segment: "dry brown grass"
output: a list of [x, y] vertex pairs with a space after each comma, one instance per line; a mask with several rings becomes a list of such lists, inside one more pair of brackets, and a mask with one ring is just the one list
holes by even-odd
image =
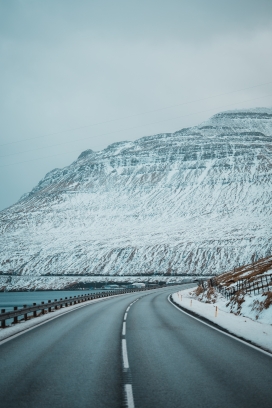
[[244, 293], [238, 292], [234, 295], [232, 302], [236, 304], [237, 310], [239, 312], [241, 310], [242, 304], [245, 300], [244, 299]]
[[195, 289], [193, 293], [198, 299], [199, 300], [205, 303], [215, 303], [217, 299], [217, 292], [213, 289], [215, 288], [210, 287], [206, 289], [201, 288], [203, 287], [197, 287], [199, 288]]
[[264, 297], [266, 297], [266, 299], [262, 301], [260, 301], [257, 299], [256, 298], [253, 302], [253, 308], [251, 308], [257, 312], [256, 317], [256, 321], [259, 317], [259, 315], [264, 309], [268, 309], [269, 307], [272, 303], [272, 292], [266, 292], [261, 295]]
[[210, 287], [210, 289], [209, 287], [206, 293], [206, 296], [209, 302], [215, 301], [214, 296], [215, 298], [215, 292], [214, 288]]
[[[271, 306], [272, 302], [272, 292], [270, 291], [269, 291], [262, 294], [262, 296], [265, 299], [260, 301], [260, 300], [256, 298], [252, 300], [252, 311], [256, 312], [255, 319], [257, 320], [264, 309], [268, 309]], [[231, 298], [230, 302], [228, 302], [227, 306], [230, 306], [230, 311], [233, 313], [240, 315], [242, 310], [242, 304], [244, 301], [244, 297], [245, 293], [239, 292], [238, 292]]]
[[270, 291], [266, 292], [262, 295], [265, 296], [266, 296], [266, 300], [262, 303], [264, 303], [264, 308], [267, 309], [269, 308], [272, 303], [272, 292]]
[[204, 290], [202, 286], [198, 286], [195, 291], [195, 294], [198, 296], [204, 292]]
[[257, 279], [264, 273], [272, 268], [272, 256], [270, 256], [259, 260], [253, 264], [252, 263], [247, 265], [242, 266], [231, 271], [226, 272], [216, 277], [216, 283], [222, 286], [227, 286], [227, 287], [233, 283], [236, 283], [237, 281], [246, 279], [247, 281], [251, 282]]

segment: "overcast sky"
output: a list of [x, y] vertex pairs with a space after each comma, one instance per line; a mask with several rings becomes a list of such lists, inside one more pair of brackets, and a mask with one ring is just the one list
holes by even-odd
[[85, 149], [101, 150], [114, 141], [133, 140], [146, 135], [173, 131], [198, 124], [217, 112], [230, 109], [272, 105], [272, 0], [139, 0], [135, 1], [107, 0], [0, 0], [0, 210], [17, 201], [23, 193], [30, 191], [48, 171], [68, 165]]

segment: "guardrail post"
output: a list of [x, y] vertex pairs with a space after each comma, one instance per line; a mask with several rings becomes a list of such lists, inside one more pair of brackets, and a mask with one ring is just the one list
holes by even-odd
[[[43, 307], [42, 309], [42, 315], [46, 314], [45, 313], [45, 309]], [[44, 305], [44, 302], [41, 302], [42, 305]]]
[[[25, 313], [24, 315], [24, 319], [26, 322], [27, 318], [27, 313]], [[27, 305], [23, 305], [23, 308], [27, 308]]]
[[[33, 311], [33, 317], [37, 317], [37, 311]], [[33, 303], [33, 306], [36, 306], [36, 303]]]
[[[2, 320], [1, 323], [1, 328], [5, 328], [6, 327], [6, 323], [5, 320]], [[1, 313], [5, 313], [5, 309], [1, 309]]]
[[[55, 305], [54, 308], [54, 310], [57, 310], [58, 309], [58, 305]], [[57, 299], [54, 299], [55, 302], [57, 302]]]
[[[18, 322], [18, 316], [15, 316], [13, 320], [13, 324], [19, 323]], [[14, 311], [18, 310], [18, 308], [16, 305], [14, 308]]]
[[[52, 307], [48, 307], [48, 312], [50, 313], [52, 311]], [[51, 303], [51, 300], [48, 300], [48, 303]]]

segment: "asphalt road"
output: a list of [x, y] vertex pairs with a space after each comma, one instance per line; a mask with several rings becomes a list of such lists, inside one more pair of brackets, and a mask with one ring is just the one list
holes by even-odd
[[[241, 408], [255, 407], [272, 408], [272, 358], [229, 337], [195, 320], [173, 307], [167, 300], [168, 294], [174, 291], [172, 287], [148, 292], [135, 293], [109, 299], [75, 310], [0, 345], [0, 408], [22, 407], [33, 408], [45, 407], [86, 408], [123, 407], [127, 396], [129, 406], [133, 407], [131, 391], [136, 408], [200, 407]], [[129, 307], [138, 297], [139, 299]]]

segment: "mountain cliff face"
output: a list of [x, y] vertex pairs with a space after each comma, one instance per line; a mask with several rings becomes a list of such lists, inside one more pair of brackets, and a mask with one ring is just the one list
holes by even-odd
[[30, 193], [23, 196], [16, 204], [0, 213], [0, 272], [18, 275], [67, 274], [138, 275], [142, 274], [219, 273], [238, 265], [250, 263], [253, 253], [259, 258], [271, 255], [272, 169], [272, 109], [259, 108], [250, 110], [230, 111], [217, 114], [199, 126], [178, 131], [173, 133], [144, 137], [134, 142], [117, 142], [98, 152], [88, 150], [82, 153], [75, 162], [63, 169], [55, 169], [46, 175]]

